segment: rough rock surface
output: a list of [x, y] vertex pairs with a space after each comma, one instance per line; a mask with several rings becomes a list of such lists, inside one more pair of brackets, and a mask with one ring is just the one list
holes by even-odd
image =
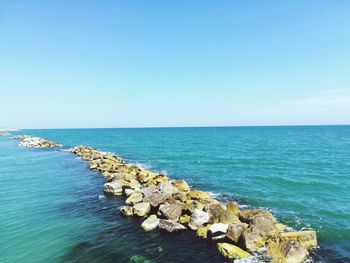
[[234, 245], [227, 243], [219, 243], [218, 242], [217, 247], [223, 256], [228, 258], [235, 259], [242, 259], [251, 257], [252, 255], [249, 253]]
[[141, 202], [143, 203], [138, 203], [133, 206], [133, 210], [135, 215], [142, 217], [148, 215], [148, 212], [149, 214], [151, 208], [149, 203], [147, 202]]
[[239, 243], [238, 242], [243, 232], [248, 228], [248, 224], [242, 223], [233, 223], [235, 224], [230, 224], [227, 231], [226, 236], [235, 243]]
[[173, 220], [178, 221], [182, 213], [182, 208], [181, 204], [177, 203], [172, 204], [166, 203], [161, 205], [160, 204], [159, 210], [166, 219], [170, 219]]
[[206, 223], [208, 223], [209, 219], [209, 217], [208, 213], [198, 209], [195, 209], [192, 214], [191, 217], [190, 221], [189, 226], [192, 230], [197, 230], [198, 228], [199, 227]]
[[146, 231], [151, 231], [157, 228], [159, 224], [160, 220], [158, 219], [156, 215], [152, 214], [154, 215], [151, 215], [144, 221], [143, 222], [141, 225], [142, 228]]
[[160, 219], [160, 221], [158, 227], [161, 229], [165, 230], [169, 232], [172, 232], [181, 230], [185, 230], [186, 228], [186, 227], [177, 222], [173, 220]]
[[104, 188], [103, 190], [105, 194], [112, 195], [122, 195], [123, 191], [123, 184], [119, 181], [113, 181], [104, 184]]

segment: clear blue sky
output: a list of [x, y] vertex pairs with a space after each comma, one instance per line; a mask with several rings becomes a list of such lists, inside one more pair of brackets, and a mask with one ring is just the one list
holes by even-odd
[[350, 1], [343, 0], [237, 1], [132, 1], [29, 1], [1, 0], [0, 8], [0, 127], [25, 128], [177, 126], [234, 125], [340, 124], [350, 124]]

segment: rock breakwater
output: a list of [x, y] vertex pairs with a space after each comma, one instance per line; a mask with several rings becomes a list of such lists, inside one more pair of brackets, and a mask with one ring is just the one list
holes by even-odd
[[50, 141], [39, 137], [35, 137], [27, 135], [18, 135], [11, 138], [15, 139], [20, 140], [19, 146], [23, 147], [34, 148], [46, 148], [59, 147], [63, 145]]
[[317, 241], [316, 232], [312, 230], [304, 231], [295, 231], [287, 226], [280, 223], [269, 211], [261, 209], [240, 210], [235, 202], [230, 202], [225, 205], [210, 197], [209, 193], [195, 189], [191, 189], [187, 182], [183, 180], [172, 180], [163, 174], [150, 171], [134, 165], [129, 165], [116, 155], [112, 153], [102, 152], [86, 146], [78, 146], [69, 150], [88, 162], [92, 170], [102, 173], [106, 180], [104, 187], [104, 194], [118, 196], [123, 194], [126, 198], [126, 205], [119, 210], [126, 216], [134, 216], [146, 218], [140, 226], [146, 231], [152, 231], [158, 228], [170, 232], [190, 230], [195, 232], [198, 237], [210, 240], [217, 245], [218, 250], [224, 256], [231, 259], [239, 259], [248, 258], [258, 253], [263, 253], [273, 262], [304, 262], [308, 257], [310, 249], [317, 247]]

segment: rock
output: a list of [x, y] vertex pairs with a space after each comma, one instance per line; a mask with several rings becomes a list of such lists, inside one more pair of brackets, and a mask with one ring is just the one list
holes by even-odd
[[196, 200], [207, 199], [209, 198], [209, 194], [206, 192], [201, 191], [197, 190], [191, 190], [191, 191], [187, 193], [187, 197], [190, 199]]
[[[153, 207], [157, 207], [161, 204], [166, 202], [166, 200], [172, 197], [171, 191], [167, 186], [163, 186], [163, 190], [165, 190], [165, 192], [160, 191], [155, 185], [152, 185], [144, 189], [142, 189], [142, 192], [144, 196], [143, 200], [146, 202], [149, 202]], [[160, 185], [163, 184], [162, 182]]]
[[138, 203], [133, 206], [133, 210], [135, 215], [137, 215], [141, 217], [146, 216], [150, 211], [150, 203], [146, 202], [141, 202], [143, 203]]
[[235, 224], [230, 224], [226, 233], [226, 237], [233, 241], [233, 242], [238, 243], [239, 240], [243, 232], [248, 228], [248, 224], [242, 223], [233, 223]]
[[141, 225], [142, 228], [146, 231], [151, 231], [157, 228], [159, 224], [160, 220], [158, 219], [156, 215], [152, 214], [154, 215], [151, 215], [144, 221], [143, 222]]
[[184, 223], [188, 223], [190, 221], [191, 217], [190, 215], [185, 214], [183, 215], [179, 218], [179, 223], [184, 224]]
[[235, 215], [239, 215], [240, 210], [239, 209], [236, 203], [230, 202], [226, 205], [226, 211], [227, 213], [231, 213]]
[[188, 184], [185, 180], [176, 180], [172, 181], [172, 184], [178, 191], [183, 192], [189, 192], [190, 190], [190, 188]]
[[11, 134], [5, 131], [1, 131], [0, 133], [0, 137], [1, 136], [5, 137], [10, 135]]
[[252, 218], [249, 228], [247, 230], [243, 232], [243, 237], [244, 243], [247, 249], [251, 251], [256, 251], [260, 248], [264, 246], [269, 237], [276, 235], [278, 233], [278, 229], [276, 227], [274, 220], [267, 214], [258, 214]]
[[207, 238], [208, 230], [209, 229], [211, 225], [209, 224], [205, 226], [202, 226], [198, 227], [198, 229], [196, 235], [199, 237], [203, 238]]
[[126, 187], [133, 189], [138, 189], [142, 186], [141, 185], [137, 180], [133, 179], [131, 179], [126, 185]]
[[290, 232], [280, 233], [279, 236], [282, 241], [289, 241], [291, 240], [298, 241], [307, 249], [317, 247], [317, 237], [316, 232], [312, 230], [310, 230], [306, 231]]
[[125, 188], [124, 190], [124, 194], [128, 197], [135, 192], [135, 190], [130, 188]]
[[123, 191], [123, 186], [122, 182], [118, 180], [119, 181], [115, 181], [109, 182], [104, 184], [104, 193], [108, 195], [122, 195]]
[[263, 216], [267, 218], [269, 218], [274, 222], [276, 223], [277, 221], [275, 217], [269, 212], [265, 210], [261, 209], [255, 209], [251, 210], [243, 210], [239, 212], [239, 217], [242, 222], [250, 223], [253, 219], [255, 217], [259, 215], [259, 216]]
[[147, 259], [146, 257], [138, 255], [134, 255], [130, 257], [129, 262], [132, 263], [153, 263], [152, 261]]
[[217, 243], [217, 247], [220, 252], [224, 257], [232, 259], [242, 259], [247, 258], [252, 256], [251, 254], [232, 244], [226, 243]]
[[200, 201], [194, 200], [190, 200], [186, 201], [184, 210], [187, 210], [191, 212], [192, 214], [194, 210], [203, 210], [204, 208], [204, 203], [203, 205]]
[[132, 216], [133, 214], [133, 207], [129, 206], [123, 206], [123, 208], [122, 206], [120, 210], [124, 215], [128, 216]]
[[227, 224], [219, 223], [215, 223], [210, 226], [208, 230], [212, 239], [215, 240], [221, 239], [226, 237], [226, 233], [228, 228], [228, 225]]
[[178, 221], [182, 213], [182, 208], [181, 204], [175, 203], [176, 204], [171, 204], [168, 203], [160, 205], [159, 210], [166, 219], [170, 219], [173, 220]]
[[165, 230], [169, 232], [172, 232], [180, 230], [185, 230], [186, 228], [186, 227], [180, 224], [173, 220], [160, 219], [160, 221], [158, 227], [161, 229]]
[[143, 195], [139, 192], [135, 192], [133, 193], [127, 198], [125, 202], [127, 203], [125, 204], [130, 204], [132, 205], [138, 203], [140, 203], [142, 201]]
[[222, 205], [217, 203], [214, 203], [206, 205], [205, 209], [207, 212], [209, 216], [209, 222], [210, 224], [217, 223], [224, 221], [226, 212]]
[[192, 214], [191, 217], [190, 224], [189, 222], [189, 227], [193, 230], [197, 230], [198, 228], [199, 227], [206, 223], [208, 223], [209, 219], [209, 214], [201, 210], [197, 209], [195, 209]]
[[175, 192], [175, 188], [173, 186], [170, 182], [162, 182], [159, 184], [159, 188], [160, 192], [164, 193], [170, 196]]
[[143, 170], [142, 170], [138, 172], [136, 176], [137, 176], [138, 181], [142, 183], [146, 183], [150, 180], [156, 177], [158, 175], [154, 173], [149, 171]]
[[184, 192], [177, 192], [173, 193], [174, 200], [175, 199], [181, 201], [181, 202], [185, 202], [187, 199], [186, 193]]
[[293, 240], [285, 240], [287, 241], [275, 242], [271, 242], [268, 247], [268, 254], [273, 258], [273, 262], [294, 263], [300, 263], [305, 261], [308, 255], [308, 252], [300, 242]]

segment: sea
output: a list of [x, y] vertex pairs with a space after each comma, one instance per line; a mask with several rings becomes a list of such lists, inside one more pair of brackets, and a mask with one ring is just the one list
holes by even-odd
[[178, 128], [69, 129], [23, 130], [10, 133], [38, 136], [64, 144], [63, 148], [41, 149], [31, 149], [18, 146], [18, 140], [0, 136], [0, 263], [34, 262], [133, 262], [137, 263], [166, 262], [231, 262], [220, 255], [211, 241], [198, 239], [192, 231], [185, 231], [172, 234], [161, 231], [144, 232], [140, 226], [142, 219], [123, 217], [118, 210], [124, 203], [124, 197], [109, 198], [103, 195], [104, 178], [99, 174], [90, 170], [86, 162], [63, 149], [79, 145], [91, 146], [97, 149], [116, 153], [130, 163], [163, 173], [174, 179], [184, 179], [194, 188], [210, 192], [213, 196], [223, 202], [236, 201], [242, 209], [261, 207], [270, 211], [282, 222], [298, 230], [312, 228], [317, 231], [319, 247], [311, 252], [311, 262], [350, 262], [350, 126], [273, 126], [267, 127], [214, 127]]

